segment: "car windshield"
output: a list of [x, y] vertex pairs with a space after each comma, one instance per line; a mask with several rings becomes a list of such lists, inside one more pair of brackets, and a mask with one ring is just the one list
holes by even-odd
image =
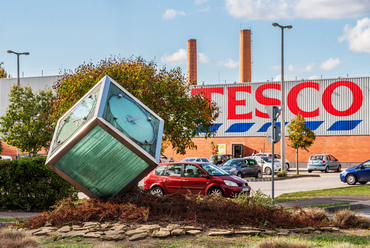
[[264, 161], [270, 163], [272, 162], [271, 158], [267, 157], [263, 157]]
[[211, 176], [224, 176], [229, 175], [228, 173], [216, 166], [212, 164], [201, 164], [200, 166]]
[[323, 160], [323, 156], [321, 155], [313, 155], [313, 157], [312, 155], [310, 159], [313, 160]]
[[240, 165], [243, 161], [244, 160], [237, 160], [231, 159], [233, 160], [227, 160], [229, 161], [225, 162], [223, 166], [235, 166], [235, 167]]

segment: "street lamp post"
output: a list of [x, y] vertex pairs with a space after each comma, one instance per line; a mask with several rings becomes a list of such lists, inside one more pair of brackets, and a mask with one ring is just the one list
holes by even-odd
[[19, 88], [20, 84], [20, 72], [19, 67], [20, 69], [19, 62], [19, 56], [22, 55], [29, 55], [29, 52], [25, 52], [21, 53], [15, 52], [11, 50], [8, 50], [7, 53], [12, 53], [17, 55], [17, 85]]
[[[8, 50], [7, 53], [12, 53], [17, 55], [17, 86], [19, 89], [20, 85], [20, 74], [19, 57], [21, 55], [27, 55], [31, 54], [29, 52], [25, 52], [21, 53], [15, 52], [11, 50]], [[20, 150], [21, 149], [17, 148], [17, 156], [19, 160], [20, 157]]]
[[[284, 30], [285, 28], [290, 29], [293, 27], [290, 25], [286, 26], [282, 26], [277, 23], [273, 23], [271, 24], [275, 27], [280, 27], [282, 35], [281, 36], [281, 103], [282, 107], [281, 114], [281, 129], [282, 133], [281, 146], [281, 159], [282, 165], [281, 165], [284, 171], [286, 165], [285, 164], [285, 96], [284, 75]], [[298, 167], [298, 163], [297, 161], [297, 165]]]

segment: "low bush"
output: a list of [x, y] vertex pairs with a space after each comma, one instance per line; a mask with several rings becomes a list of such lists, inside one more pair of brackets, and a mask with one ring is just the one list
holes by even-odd
[[340, 210], [336, 212], [334, 217], [333, 219], [333, 223], [337, 226], [343, 228], [370, 228], [370, 220], [364, 216], [361, 216], [352, 211], [348, 208], [346, 209]]
[[[305, 214], [299, 215], [291, 215], [282, 208], [264, 204], [261, 200], [232, 200], [222, 197], [209, 196], [201, 197], [196, 195], [174, 194], [162, 197], [154, 196], [148, 191], [143, 191], [136, 188], [122, 196], [106, 201], [95, 199], [90, 199], [76, 202], [70, 199], [60, 201], [54, 208], [53, 212], [45, 212], [40, 216], [36, 216], [25, 222], [20, 221], [20, 226], [27, 228], [36, 228], [44, 225], [48, 222], [55, 226], [59, 226], [71, 224], [80, 224], [87, 221], [134, 223], [148, 222], [161, 223], [171, 222], [195, 225], [205, 225], [209, 227], [236, 227], [244, 225], [263, 228], [287, 228], [313, 226], [318, 227], [328, 225], [329, 222], [321, 221], [317, 221]], [[250, 196], [251, 199], [256, 196]]]
[[283, 170], [283, 171], [277, 173], [276, 176], [279, 177], [287, 177], [287, 170]]
[[240, 194], [233, 198], [231, 200], [239, 204], [243, 204], [242, 205], [246, 204], [250, 206], [262, 205], [265, 207], [274, 207], [274, 201], [267, 195], [258, 189], [259, 190], [255, 191], [252, 190], [249, 196], [246, 194]]
[[22, 158], [18, 160], [14, 160], [10, 161], [0, 160], [0, 210], [47, 210], [51, 206], [55, 205], [56, 201], [70, 196], [73, 198], [77, 198], [77, 190], [58, 175], [45, 166], [46, 157], [36, 157], [32, 158]]

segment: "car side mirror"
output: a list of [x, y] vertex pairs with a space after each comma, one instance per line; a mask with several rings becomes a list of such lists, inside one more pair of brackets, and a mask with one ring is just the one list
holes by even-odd
[[208, 178], [210, 177], [205, 174], [201, 174], [201, 177], [204, 178]]
[[364, 165], [361, 165], [360, 168], [361, 170], [365, 168]]

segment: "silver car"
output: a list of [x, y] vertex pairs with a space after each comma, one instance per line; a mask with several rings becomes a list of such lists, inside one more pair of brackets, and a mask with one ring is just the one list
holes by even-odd
[[[272, 162], [271, 158], [266, 156], [266, 157], [255, 155], [257, 156], [250, 156], [246, 158], [250, 158], [255, 159], [262, 169], [265, 174], [270, 175], [272, 174]], [[274, 170], [275, 174], [281, 171], [282, 170], [280, 162], [278, 160], [274, 160]]]
[[341, 170], [341, 165], [339, 161], [333, 155], [327, 154], [316, 154], [310, 156], [307, 167], [308, 172], [310, 173], [313, 171], [324, 171], [327, 173], [331, 170], [335, 170], [338, 172], [342, 171]]

